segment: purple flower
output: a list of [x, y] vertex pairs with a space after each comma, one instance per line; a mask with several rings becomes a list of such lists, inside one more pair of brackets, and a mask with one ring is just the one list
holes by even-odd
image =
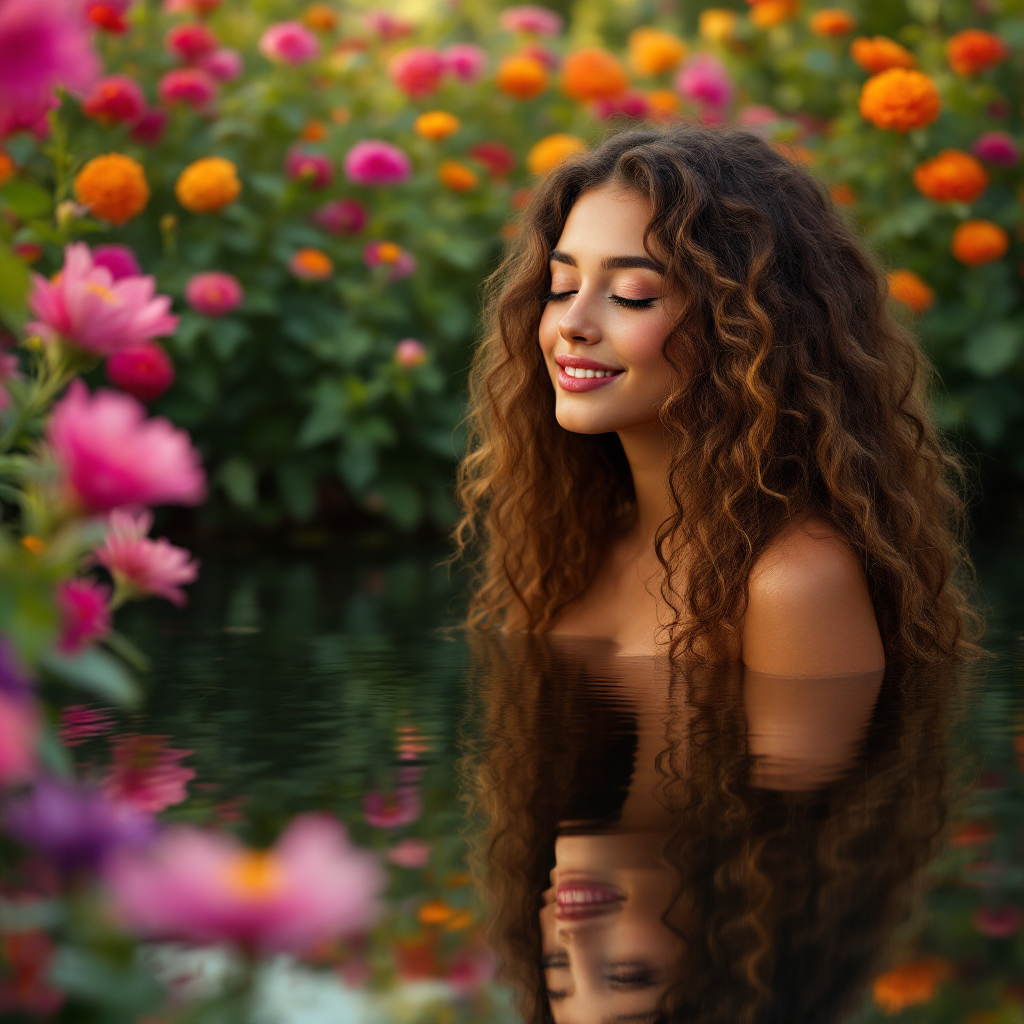
[[112, 280], [116, 282], [124, 278], [141, 275], [142, 271], [133, 251], [128, 246], [113, 244], [97, 246], [92, 253], [94, 267], [105, 267], [110, 273]]
[[399, 148], [389, 143], [379, 140], [365, 140], [356, 144], [344, 157], [344, 171], [349, 181], [362, 185], [386, 186], [401, 184], [408, 180], [412, 172], [412, 166], [409, 157]]
[[328, 233], [334, 235], [358, 235], [365, 227], [368, 215], [364, 207], [356, 201], [348, 199], [338, 199], [330, 202], [319, 208], [313, 215], [314, 223]]
[[483, 49], [473, 44], [465, 43], [458, 43], [448, 47], [442, 54], [446, 69], [460, 81], [466, 83], [476, 82], [482, 75], [486, 62], [486, 54]]
[[727, 106], [733, 98], [734, 88], [725, 65], [715, 56], [705, 53], [697, 53], [690, 57], [684, 64], [675, 80], [675, 87], [683, 97], [713, 110], [719, 110]]
[[6, 816], [7, 831], [20, 842], [37, 850], [63, 872], [98, 870], [114, 849], [126, 846], [138, 847], [147, 845], [156, 835], [153, 819], [111, 801], [95, 786], [40, 778], [29, 794], [12, 802]]
[[1017, 143], [1008, 133], [1001, 131], [993, 131], [982, 134], [975, 142], [972, 147], [973, 154], [980, 159], [995, 166], [1008, 167], [1016, 166], [1020, 159], [1020, 149]]

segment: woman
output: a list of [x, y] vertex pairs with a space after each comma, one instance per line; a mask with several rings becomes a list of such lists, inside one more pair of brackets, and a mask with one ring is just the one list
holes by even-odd
[[884, 272], [836, 211], [824, 187], [750, 131], [687, 125], [664, 131], [632, 130], [557, 168], [538, 186], [516, 239], [489, 283], [484, 335], [470, 370], [469, 449], [460, 470], [457, 548], [477, 566], [469, 624], [608, 639], [629, 655], [667, 652], [674, 658], [724, 657], [763, 672], [813, 676], [878, 670], [887, 661], [933, 661], [972, 653], [973, 620], [964, 593], [972, 572], [962, 542], [965, 525], [958, 461], [942, 443], [926, 409], [927, 364], [889, 307]]

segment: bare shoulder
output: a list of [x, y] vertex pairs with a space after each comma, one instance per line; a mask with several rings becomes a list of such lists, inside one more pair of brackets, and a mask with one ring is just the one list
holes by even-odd
[[873, 671], [884, 666], [883, 647], [863, 568], [848, 542], [824, 521], [813, 518], [779, 535], [756, 561], [748, 580], [748, 601], [742, 623], [742, 659], [749, 669], [773, 674], [803, 676], [843, 675]]

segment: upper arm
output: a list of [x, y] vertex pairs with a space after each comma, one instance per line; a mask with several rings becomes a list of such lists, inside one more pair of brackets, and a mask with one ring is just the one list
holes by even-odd
[[864, 572], [848, 544], [831, 530], [815, 525], [794, 530], [775, 540], [756, 562], [748, 580], [748, 600], [742, 623], [742, 661], [752, 671], [791, 676], [834, 676], [871, 672], [884, 667], [884, 651]]

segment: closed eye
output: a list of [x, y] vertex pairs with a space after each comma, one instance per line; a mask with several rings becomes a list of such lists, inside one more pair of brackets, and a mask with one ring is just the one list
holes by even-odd
[[545, 303], [563, 300], [568, 297], [578, 293], [575, 291], [558, 292], [548, 291], [540, 296], [540, 302]]
[[[635, 309], [647, 309], [652, 307], [657, 300], [656, 298], [636, 299], [614, 295], [610, 295], [610, 300], [621, 307]], [[578, 293], [574, 291], [556, 292], [550, 291], [540, 296], [540, 301], [545, 304], [551, 302], [561, 301]]]

